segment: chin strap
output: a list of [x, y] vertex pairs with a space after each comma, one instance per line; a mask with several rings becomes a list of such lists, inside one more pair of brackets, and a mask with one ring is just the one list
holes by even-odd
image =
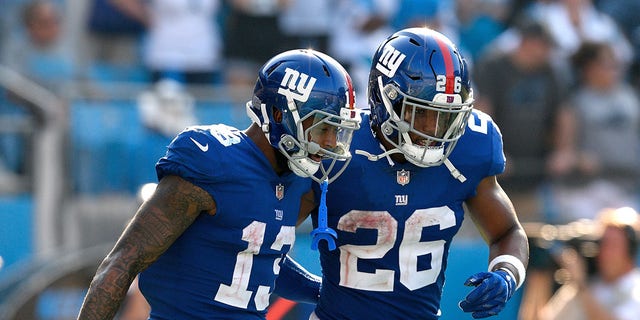
[[365, 156], [368, 160], [373, 161], [377, 161], [387, 156], [392, 154], [401, 153], [401, 151], [396, 148], [391, 150], [390, 150], [377, 155], [372, 154], [364, 150], [355, 150], [356, 154]]
[[444, 160], [444, 163], [447, 168], [448, 168], [452, 176], [456, 179], [463, 183], [466, 181], [466, 177], [460, 172], [458, 171], [448, 158]]

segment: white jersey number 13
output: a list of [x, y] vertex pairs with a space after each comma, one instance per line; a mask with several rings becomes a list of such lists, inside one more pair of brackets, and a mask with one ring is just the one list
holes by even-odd
[[[250, 301], [253, 292], [248, 289], [253, 263], [253, 257], [258, 254], [263, 243], [266, 228], [266, 224], [262, 222], [254, 221], [243, 229], [243, 233], [242, 240], [248, 243], [247, 249], [237, 254], [236, 261], [232, 277], [232, 281], [229, 285], [223, 284], [220, 285], [214, 300], [229, 305], [246, 309]], [[274, 242], [270, 248], [273, 250], [281, 250], [284, 245], [293, 245], [295, 238], [295, 226], [282, 226]], [[254, 300], [257, 310], [262, 311], [268, 307], [270, 286], [265, 286], [259, 285]], [[280, 258], [274, 260], [273, 269], [274, 274], [279, 274], [279, 266]]]

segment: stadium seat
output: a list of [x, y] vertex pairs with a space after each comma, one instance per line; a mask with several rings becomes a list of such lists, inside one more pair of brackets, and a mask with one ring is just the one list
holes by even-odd
[[131, 162], [135, 162], [131, 155], [141, 143], [142, 129], [134, 102], [130, 101], [97, 102], [83, 101], [75, 101], [71, 106], [71, 166], [70, 170], [76, 191], [82, 193], [123, 192], [135, 192], [135, 188], [131, 189]]
[[30, 257], [33, 253], [33, 231], [34, 226], [33, 217], [34, 204], [32, 195], [19, 195], [15, 196], [0, 196], [0, 227], [0, 257], [2, 257], [3, 263], [3, 270], [17, 262]]
[[[155, 165], [158, 159], [164, 155], [167, 146], [173, 137], [168, 137], [144, 127], [141, 121], [136, 103], [134, 99], [119, 101], [102, 101], [76, 100], [71, 103], [70, 119], [71, 143], [70, 168], [74, 191], [84, 194], [119, 193], [135, 194], [141, 185], [151, 182], [156, 182]], [[249, 123], [243, 106], [235, 106], [229, 103], [197, 102], [196, 107], [196, 116], [198, 123], [204, 124], [217, 123], [225, 123], [244, 130]]]

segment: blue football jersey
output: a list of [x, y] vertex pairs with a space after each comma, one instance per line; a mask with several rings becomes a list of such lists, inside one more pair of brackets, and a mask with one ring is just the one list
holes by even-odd
[[140, 274], [139, 282], [141, 290], [151, 306], [151, 319], [263, 319], [279, 268], [279, 263], [295, 241], [295, 227], [302, 195], [310, 190], [311, 179], [300, 178], [291, 172], [278, 177], [263, 153], [242, 131], [223, 125], [191, 127], [179, 134], [170, 144], [166, 154], [155, 166], [159, 180], [168, 175], [177, 175], [207, 191], [215, 201], [217, 210], [213, 216], [203, 212], [194, 222], [157, 261]]
[[[392, 163], [386, 158], [373, 162], [363, 156], [355, 154], [355, 150], [364, 150], [372, 154], [381, 154], [383, 150], [379, 142], [372, 136], [367, 114], [363, 115], [362, 127], [355, 135], [352, 142], [353, 159], [341, 176], [329, 185], [327, 195], [328, 225], [337, 232], [336, 250], [329, 251], [324, 241], [319, 247], [323, 278], [321, 297], [314, 313], [321, 319], [437, 319], [440, 313], [439, 309], [448, 254], [452, 239], [459, 229], [464, 219], [463, 202], [475, 194], [476, 187], [483, 178], [501, 173], [505, 165], [501, 134], [489, 116], [474, 110], [464, 134], [449, 157], [454, 166], [468, 179], [463, 183], [453, 177], [445, 165], [423, 168], [407, 163]], [[321, 191], [315, 189], [316, 196]]]

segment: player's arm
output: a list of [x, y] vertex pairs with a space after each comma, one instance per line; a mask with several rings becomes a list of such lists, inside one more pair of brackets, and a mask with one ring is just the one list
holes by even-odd
[[[321, 284], [321, 278], [305, 269], [287, 254], [280, 263], [280, 271], [276, 280], [274, 292], [284, 298], [294, 301], [314, 304], [318, 302]], [[299, 214], [297, 222], [297, 226], [304, 222], [311, 213], [317, 206], [315, 201], [313, 189], [302, 196]]]
[[498, 183], [494, 175], [483, 179], [477, 187], [476, 195], [466, 201], [471, 216], [490, 249], [489, 268], [488, 272], [481, 272], [473, 275], [466, 281], [465, 285], [476, 287], [459, 303], [464, 312], [471, 312], [474, 318], [482, 318], [494, 315], [500, 312], [518, 287], [524, 282], [529, 253], [527, 237], [517, 218], [515, 210], [510, 200]]
[[317, 303], [320, 295], [321, 283], [321, 277], [318, 276], [310, 272], [295, 261], [287, 254], [280, 263], [280, 272], [276, 280], [274, 292], [284, 298], [294, 301], [313, 304]]
[[313, 190], [311, 190], [302, 196], [301, 201], [300, 209], [296, 226], [298, 226], [306, 220], [311, 213], [317, 206], [315, 199]]
[[193, 222], [200, 213], [204, 211], [215, 215], [215, 203], [209, 194], [202, 189], [177, 176], [165, 176], [159, 183], [155, 192], [151, 198], [141, 205], [132, 220], [127, 226], [111, 251], [101, 263], [92, 281], [77, 319], [85, 320], [94, 319], [113, 319], [129, 288], [136, 275], [145, 269], [159, 257]]
[[[506, 255], [513, 256], [525, 266], [528, 264], [529, 249], [528, 246], [528, 240], [525, 232], [518, 220], [514, 207], [509, 198], [497, 181], [495, 176], [491, 176], [483, 179], [478, 186], [476, 195], [466, 201], [468, 207], [472, 218], [481, 234], [490, 247], [490, 261], [501, 255]], [[503, 267], [510, 269], [519, 284], [524, 281], [524, 274], [519, 274], [515, 266], [507, 262], [508, 263], [499, 263], [494, 267], [497, 269]]]

